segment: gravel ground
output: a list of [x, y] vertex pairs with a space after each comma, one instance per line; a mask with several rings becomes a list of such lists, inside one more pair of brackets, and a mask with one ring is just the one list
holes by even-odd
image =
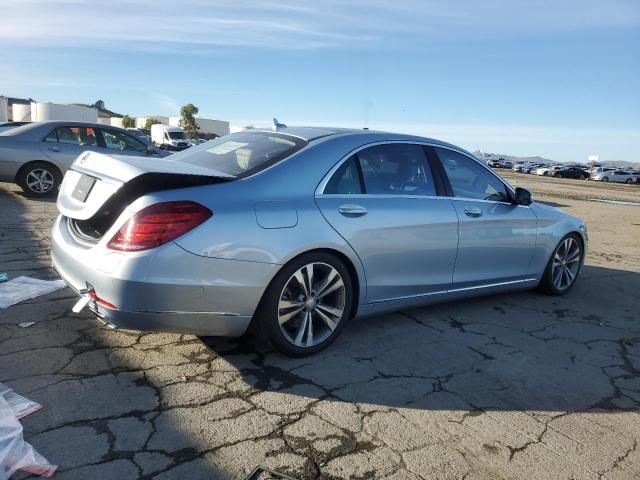
[[[0, 311], [0, 380], [45, 407], [23, 420], [26, 438], [53, 463], [60, 464], [59, 479], [242, 479], [259, 464], [301, 479], [323, 478], [462, 479], [631, 479], [640, 477], [640, 313], [640, 206], [603, 204], [589, 199], [601, 198], [640, 202], [640, 187], [542, 178], [506, 172], [514, 184], [530, 185], [537, 197], [586, 219], [591, 237], [587, 266], [571, 295], [559, 299], [528, 292], [461, 301], [352, 322], [329, 350], [308, 359], [287, 359], [251, 341], [109, 330], [89, 315], [70, 313], [76, 297], [67, 289]], [[56, 278], [49, 266], [49, 229], [56, 214], [54, 202], [26, 200], [14, 185], [0, 184], [0, 271], [42, 278]], [[18, 328], [17, 322], [37, 321], [31, 328]]]

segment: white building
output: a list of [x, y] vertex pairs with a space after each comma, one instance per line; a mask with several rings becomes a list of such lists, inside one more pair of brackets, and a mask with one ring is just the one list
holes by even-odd
[[9, 118], [8, 104], [8, 100], [7, 97], [1, 96], [0, 97], [0, 122], [7, 122]]
[[[217, 120], [201, 118], [195, 118], [197, 126], [199, 127], [199, 132], [205, 134], [214, 134], [218, 136], [226, 135], [230, 133], [230, 129], [229, 122]], [[182, 117], [169, 117], [169, 121], [168, 124], [172, 126], [179, 126], [180, 118]]]
[[13, 121], [37, 121], [60, 120], [88, 122], [96, 123], [97, 119], [97, 109], [80, 106], [38, 102], [32, 102], [28, 103], [13, 103], [11, 115]]
[[155, 115], [157, 116], [151, 116], [137, 117], [135, 120], [135, 127], [138, 128], [145, 128], [146, 123], [147, 119], [151, 118], [160, 123], [168, 125], [169, 123], [169, 117], [163, 116], [159, 116]]
[[12, 113], [11, 111], [12, 120], [17, 122], [26, 121], [31, 121], [32, 119], [31, 112], [32, 114], [31, 104], [26, 104], [16, 103], [11, 106]]

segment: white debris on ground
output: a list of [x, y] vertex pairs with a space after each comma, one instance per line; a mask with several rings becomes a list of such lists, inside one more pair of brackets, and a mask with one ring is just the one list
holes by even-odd
[[58, 466], [52, 465], [29, 444], [23, 440], [23, 429], [19, 419], [40, 409], [41, 405], [23, 397], [4, 384], [0, 383], [0, 480], [6, 480], [19, 470], [49, 478], [56, 472]]
[[0, 309], [4, 309], [19, 302], [57, 291], [65, 287], [66, 285], [63, 280], [56, 280], [50, 281], [46, 280], [42, 280], [24, 276], [20, 276], [7, 282], [0, 283]]

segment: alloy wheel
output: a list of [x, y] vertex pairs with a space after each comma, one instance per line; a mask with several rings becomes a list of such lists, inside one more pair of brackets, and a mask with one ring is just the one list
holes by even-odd
[[566, 290], [571, 286], [577, 276], [580, 265], [581, 255], [581, 248], [577, 240], [572, 237], [567, 237], [558, 247], [554, 255], [552, 267], [552, 277], [554, 285], [558, 290]]
[[325, 263], [314, 262], [303, 266], [292, 275], [285, 284], [280, 296], [278, 306], [278, 320], [280, 328], [287, 341], [298, 347], [312, 347], [321, 343], [332, 335], [344, 315], [347, 294], [344, 282], [338, 271], [333, 267]]
[[55, 182], [54, 176], [49, 170], [38, 168], [30, 171], [29, 172], [26, 177], [26, 184], [30, 190], [36, 193], [41, 194], [50, 191], [53, 186]]

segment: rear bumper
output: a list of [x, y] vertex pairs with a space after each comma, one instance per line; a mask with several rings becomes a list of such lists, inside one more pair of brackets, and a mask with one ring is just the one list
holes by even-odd
[[132, 253], [113, 252], [99, 245], [89, 248], [77, 244], [68, 230], [66, 219], [59, 217], [53, 226], [51, 254], [53, 267], [67, 284], [77, 292], [88, 287], [94, 288], [96, 295], [117, 307], [109, 308], [92, 301], [88, 307], [113, 327], [138, 330], [163, 331], [201, 335], [230, 336], [241, 336], [247, 328], [264, 291], [279, 266], [272, 264], [219, 259], [198, 256], [190, 253], [173, 243], [149, 251]]

